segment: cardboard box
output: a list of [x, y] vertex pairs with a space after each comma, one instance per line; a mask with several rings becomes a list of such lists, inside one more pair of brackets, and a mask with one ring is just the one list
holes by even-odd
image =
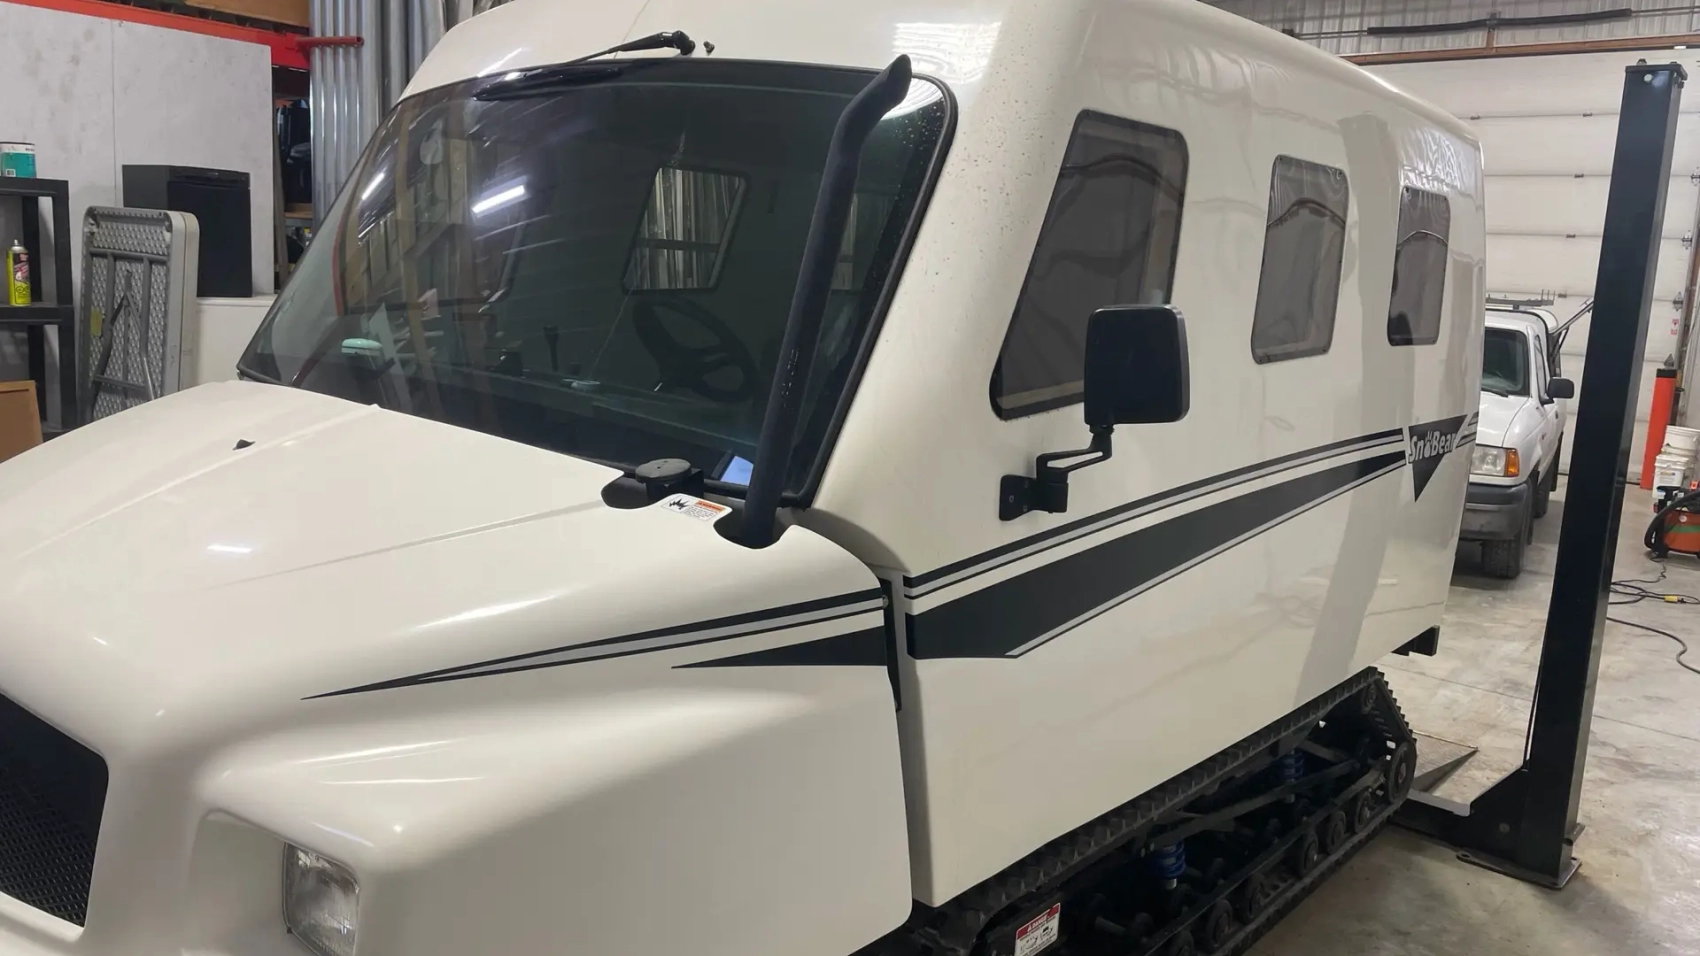
[[34, 381], [0, 382], [0, 462], [41, 444], [42, 438]]

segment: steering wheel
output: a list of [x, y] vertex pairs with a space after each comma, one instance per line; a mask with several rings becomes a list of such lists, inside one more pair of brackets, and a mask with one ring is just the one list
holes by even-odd
[[[755, 395], [760, 377], [758, 368], [746, 345], [719, 317], [694, 301], [677, 297], [640, 299], [633, 306], [633, 328], [640, 342], [660, 367], [660, 384], [683, 387], [711, 400], [729, 403], [745, 401]], [[661, 317], [663, 311], [689, 321], [708, 333], [715, 341], [706, 345], [690, 345], [679, 341], [668, 329]], [[736, 368], [740, 374], [736, 386], [725, 387], [709, 382], [707, 377], [724, 368]]]

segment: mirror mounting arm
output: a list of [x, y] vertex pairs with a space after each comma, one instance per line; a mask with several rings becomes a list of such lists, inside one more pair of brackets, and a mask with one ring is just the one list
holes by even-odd
[[[1042, 454], [1035, 460], [1035, 476], [1004, 475], [1000, 484], [999, 520], [1012, 521], [1032, 511], [1063, 513], [1068, 509], [1069, 474], [1080, 469], [1106, 461], [1112, 457], [1111, 437], [1113, 425], [1093, 425], [1091, 429], [1092, 440], [1087, 448]], [[1060, 467], [1054, 462], [1081, 459]]]

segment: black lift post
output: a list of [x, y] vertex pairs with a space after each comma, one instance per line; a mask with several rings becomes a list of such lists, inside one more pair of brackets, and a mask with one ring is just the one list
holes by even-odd
[[1531, 731], [1522, 765], [1466, 806], [1415, 792], [1401, 810], [1399, 822], [1459, 848], [1461, 859], [1551, 888], [1562, 888], [1579, 865], [1571, 850], [1581, 830], [1577, 816], [1633, 429], [1680, 97], [1687, 76], [1680, 64], [1642, 64], [1627, 68], [1583, 378], [1551, 598], [1536, 682]]

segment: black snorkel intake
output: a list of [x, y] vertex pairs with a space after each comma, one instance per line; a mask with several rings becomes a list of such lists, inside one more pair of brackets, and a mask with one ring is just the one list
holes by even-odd
[[777, 509], [786, 482], [800, 409], [810, 367], [813, 363], [827, 299], [851, 207], [863, 148], [879, 121], [905, 99], [913, 76], [909, 57], [899, 56], [850, 101], [838, 120], [825, 161], [821, 183], [780, 348], [778, 363], [765, 414], [740, 522], [721, 522], [728, 537], [751, 548], [766, 547], [776, 539]]

